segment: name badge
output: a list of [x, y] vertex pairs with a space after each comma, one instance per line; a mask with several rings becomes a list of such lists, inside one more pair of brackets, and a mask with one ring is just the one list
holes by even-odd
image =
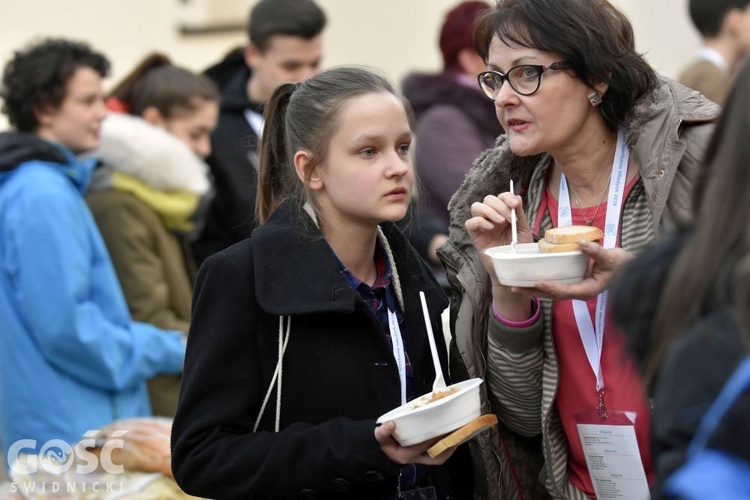
[[626, 499], [631, 500], [650, 500], [649, 488], [636, 437], [635, 426], [636, 412], [608, 411], [603, 415], [597, 410], [575, 413], [574, 417], [591, 479], [598, 500]]

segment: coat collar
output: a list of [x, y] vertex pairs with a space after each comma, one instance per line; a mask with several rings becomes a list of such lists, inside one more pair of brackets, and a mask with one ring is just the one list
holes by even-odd
[[[251, 243], [255, 262], [263, 264], [255, 266], [255, 283], [257, 299], [262, 309], [271, 314], [280, 315], [291, 315], [332, 312], [353, 313], [359, 295], [348, 283], [340, 272], [338, 260], [311, 217], [292, 200], [287, 200], [276, 210], [265, 224], [256, 228], [251, 237]], [[397, 227], [389, 222], [380, 226], [394, 258], [393, 267], [395, 280], [400, 284], [407, 305], [421, 289], [425, 291], [428, 307], [435, 318], [448, 304], [444, 294], [424, 263]]]
[[58, 166], [82, 194], [88, 188], [92, 173], [97, 163], [97, 159], [91, 155], [85, 154], [78, 157], [62, 145], [44, 140], [33, 134], [18, 132], [8, 132], [0, 134], [0, 184], [14, 175], [14, 171], [20, 166], [31, 161], [38, 161]]
[[13, 132], [0, 133], [0, 172], [7, 172], [28, 161], [35, 160], [64, 164], [69, 162], [69, 156], [63, 148], [46, 141], [31, 133]]
[[120, 113], [110, 113], [102, 124], [99, 157], [106, 167], [98, 172], [95, 187], [108, 187], [107, 179], [102, 177], [104, 172], [116, 171], [138, 179], [154, 190], [161, 191], [182, 191], [202, 196], [210, 192], [209, 167], [187, 145], [171, 134], [139, 117]]
[[249, 100], [247, 93], [247, 85], [252, 75], [251, 70], [245, 66], [237, 69], [235, 73], [228, 79], [225, 86], [222, 90], [221, 107], [221, 111], [234, 112], [244, 112], [245, 109], [250, 109], [261, 114], [263, 113], [263, 104], [255, 102]]

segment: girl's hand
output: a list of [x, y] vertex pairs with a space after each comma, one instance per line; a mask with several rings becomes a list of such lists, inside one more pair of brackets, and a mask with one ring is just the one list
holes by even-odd
[[605, 249], [594, 242], [580, 241], [581, 251], [591, 257], [590, 269], [583, 281], [575, 284], [567, 285], [550, 282], [537, 282], [535, 288], [518, 288], [513, 291], [522, 291], [526, 293], [532, 293], [538, 297], [559, 300], [571, 299], [578, 300], [589, 300], [608, 288], [610, 281], [617, 270], [628, 261], [633, 258], [633, 254], [620, 248]]
[[417, 463], [429, 465], [442, 465], [455, 451], [456, 447], [448, 449], [435, 458], [430, 457], [426, 452], [433, 445], [440, 440], [440, 437], [410, 446], [406, 447], [401, 446], [392, 436], [396, 426], [394, 422], [390, 421], [376, 427], [374, 432], [375, 438], [384, 454], [394, 463], [403, 465], [411, 463]]
[[473, 244], [480, 256], [485, 268], [493, 280], [493, 284], [499, 286], [491, 260], [484, 252], [488, 248], [510, 244], [512, 240], [511, 217], [511, 211], [516, 208], [518, 239], [519, 244], [533, 242], [532, 231], [528, 224], [522, 205], [522, 200], [520, 196], [505, 192], [497, 196], [487, 195], [482, 202], [476, 202], [472, 204], [471, 209], [472, 218], [466, 221], [465, 226]]

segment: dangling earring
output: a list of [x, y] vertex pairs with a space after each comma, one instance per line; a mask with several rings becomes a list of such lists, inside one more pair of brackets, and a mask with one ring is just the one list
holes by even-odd
[[596, 107], [600, 105], [603, 101], [602, 99], [602, 95], [598, 92], [595, 91], [588, 95], [588, 99], [592, 107]]

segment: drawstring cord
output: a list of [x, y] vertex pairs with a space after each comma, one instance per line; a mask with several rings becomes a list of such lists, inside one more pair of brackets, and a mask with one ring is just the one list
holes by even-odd
[[256, 432], [259, 426], [262, 416], [264, 413], [275, 383], [277, 389], [275, 427], [275, 432], [279, 432], [280, 428], [280, 418], [282, 385], [283, 357], [288, 344], [291, 327], [291, 317], [287, 316], [286, 332], [284, 329], [284, 316], [279, 316], [278, 344], [278, 361], [270, 384], [266, 394], [252, 432]]

